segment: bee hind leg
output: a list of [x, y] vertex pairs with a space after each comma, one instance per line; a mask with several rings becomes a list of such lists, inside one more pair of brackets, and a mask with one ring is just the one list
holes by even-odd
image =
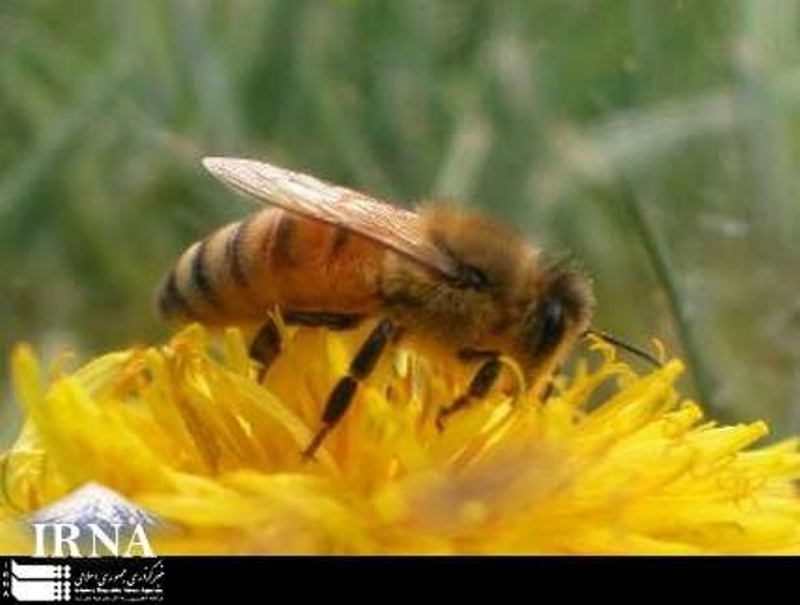
[[466, 393], [460, 396], [449, 405], [445, 407], [440, 408], [436, 418], [436, 426], [441, 432], [444, 428], [446, 418], [456, 412], [468, 406], [476, 400], [482, 399], [488, 394], [498, 377], [502, 366], [499, 355], [495, 354], [486, 359], [481, 366], [471, 381]]
[[329, 396], [322, 414], [322, 425], [309, 444], [302, 452], [303, 459], [311, 459], [327, 435], [341, 419], [350, 405], [361, 381], [369, 376], [387, 345], [399, 335], [400, 331], [389, 319], [383, 319], [369, 334], [351, 362], [347, 374], [339, 380]]
[[[258, 382], [263, 382], [267, 372], [274, 361], [281, 352], [282, 346], [279, 330], [274, 320], [271, 316], [257, 334], [251, 344], [249, 351], [250, 357], [259, 363]], [[360, 315], [294, 311], [288, 310], [282, 314], [283, 322], [288, 325], [298, 325], [310, 327], [325, 327], [332, 330], [345, 330], [353, 328], [364, 318]]]
[[263, 381], [269, 368], [280, 353], [282, 346], [279, 330], [274, 320], [270, 317], [265, 324], [256, 335], [251, 344], [249, 350], [249, 356], [260, 364], [257, 379], [259, 383]]

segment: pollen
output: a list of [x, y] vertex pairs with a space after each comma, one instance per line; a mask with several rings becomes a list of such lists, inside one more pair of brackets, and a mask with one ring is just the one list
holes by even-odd
[[613, 349], [597, 340], [568, 376], [561, 376], [546, 403], [521, 389], [513, 364], [502, 365], [511, 388], [496, 388], [487, 398], [451, 415], [443, 431], [436, 427], [437, 411], [465, 391], [469, 375], [459, 363], [400, 349], [387, 356], [362, 386], [349, 412], [308, 462], [299, 454], [316, 432], [325, 398], [346, 367], [364, 334], [287, 328], [284, 350], [261, 383], [247, 354], [246, 336], [234, 328], [215, 336], [193, 324], [160, 346], [119, 351], [97, 357], [75, 371], [45, 371], [29, 346], [17, 346], [12, 359], [12, 381], [26, 420], [16, 440], [1, 458], [0, 553], [29, 554], [34, 546], [25, 525], [41, 511], [87, 483], [98, 483], [166, 522], [173, 530], [150, 537], [156, 554], [319, 553], [796, 553], [800, 551], [800, 502], [794, 486], [800, 475], [800, 456], [797, 439], [756, 447], [769, 431], [765, 423], [722, 425], [705, 418], [700, 405], [681, 396], [675, 385], [684, 368], [680, 360], [669, 358], [661, 369], [643, 373], [617, 358]]

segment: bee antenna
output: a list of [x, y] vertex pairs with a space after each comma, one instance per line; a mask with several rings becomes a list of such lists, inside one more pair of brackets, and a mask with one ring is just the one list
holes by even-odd
[[642, 349], [621, 340], [607, 332], [589, 329], [584, 332], [584, 336], [590, 335], [594, 336], [607, 343], [620, 348], [645, 360], [655, 366], [659, 368], [663, 367], [662, 362]]

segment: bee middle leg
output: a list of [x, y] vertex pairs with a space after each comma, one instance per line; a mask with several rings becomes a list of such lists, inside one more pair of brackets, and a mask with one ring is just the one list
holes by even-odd
[[[260, 364], [258, 375], [258, 382], [263, 382], [268, 370], [281, 351], [282, 345], [279, 330], [274, 320], [271, 316], [256, 335], [249, 348], [249, 356]], [[287, 310], [281, 315], [286, 325], [299, 325], [311, 327], [326, 327], [332, 330], [346, 330], [354, 327], [364, 318], [359, 315], [296, 311]]]
[[480, 357], [489, 357], [483, 363], [471, 381], [469, 385], [466, 393], [460, 396], [448, 406], [440, 408], [436, 418], [436, 426], [440, 431], [444, 429], [446, 418], [456, 412], [468, 406], [476, 400], [483, 399], [489, 392], [499, 376], [502, 366], [499, 355], [486, 352]]
[[347, 374], [339, 380], [329, 396], [322, 414], [322, 425], [309, 444], [302, 452], [303, 459], [308, 459], [312, 458], [326, 436], [341, 419], [351, 403], [360, 382], [372, 372], [378, 360], [388, 344], [399, 336], [400, 330], [388, 319], [383, 319], [370, 333], [359, 349], [351, 363]]

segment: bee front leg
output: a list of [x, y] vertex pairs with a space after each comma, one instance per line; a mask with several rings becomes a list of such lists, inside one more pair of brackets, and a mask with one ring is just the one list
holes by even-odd
[[352, 401], [360, 382], [372, 372], [380, 356], [386, 348], [387, 344], [398, 336], [401, 331], [388, 319], [383, 319], [370, 333], [359, 349], [355, 357], [350, 363], [348, 374], [340, 379], [329, 396], [322, 415], [322, 425], [312, 440], [302, 453], [303, 458], [307, 459], [312, 458], [326, 436], [341, 419]]
[[495, 354], [483, 363], [471, 381], [466, 393], [458, 397], [453, 403], [448, 406], [440, 408], [436, 420], [436, 426], [441, 432], [444, 428], [446, 418], [461, 409], [469, 405], [476, 400], [484, 398], [490, 390], [498, 378], [502, 366], [499, 355]]
[[553, 373], [549, 376], [548, 381], [540, 397], [541, 403], [547, 403], [555, 391], [556, 381], [561, 374], [562, 369], [561, 364], [554, 369]]

